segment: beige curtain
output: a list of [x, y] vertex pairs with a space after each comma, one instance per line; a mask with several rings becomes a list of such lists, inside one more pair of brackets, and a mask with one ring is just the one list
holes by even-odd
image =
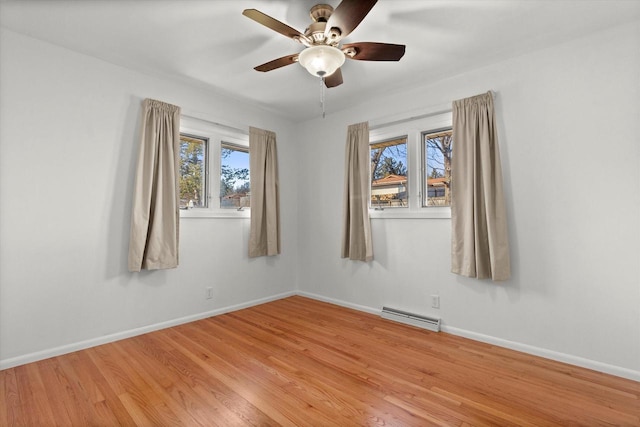
[[503, 194], [502, 177], [492, 93], [488, 93], [453, 102], [453, 136], [454, 152], [452, 159], [452, 272], [460, 275], [482, 279], [489, 277], [496, 281], [509, 279], [510, 275], [510, 262], [505, 204]]
[[250, 132], [250, 178], [251, 200], [251, 211], [249, 245], [249, 257], [270, 256], [280, 254], [279, 184], [276, 139], [276, 134], [273, 132], [251, 127]]
[[128, 265], [130, 271], [137, 272], [144, 268], [148, 270], [174, 268], [178, 265], [179, 200], [178, 181], [179, 170], [180, 124], [180, 107], [147, 98], [143, 103], [142, 129], [133, 199]]
[[373, 259], [373, 248], [369, 214], [370, 159], [368, 122], [348, 126], [345, 159], [345, 175], [343, 205], [343, 227], [341, 256], [352, 260], [369, 261]]

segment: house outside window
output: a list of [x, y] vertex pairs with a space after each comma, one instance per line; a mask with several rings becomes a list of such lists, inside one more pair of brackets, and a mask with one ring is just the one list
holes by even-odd
[[375, 142], [370, 145], [371, 167], [371, 195], [370, 206], [375, 208], [392, 207], [408, 207], [408, 199], [407, 138], [404, 136], [385, 141]]
[[224, 142], [221, 147], [221, 164], [220, 187], [220, 208], [241, 208], [250, 207], [249, 155], [248, 147], [244, 147]]
[[423, 157], [425, 160], [424, 170], [426, 176], [422, 178], [426, 185], [427, 191], [423, 193], [424, 197], [423, 202], [423, 206], [451, 206], [451, 162], [453, 145], [452, 134], [452, 129], [446, 129], [442, 130], [422, 133], [423, 145]]
[[400, 117], [392, 117], [388, 119], [391, 124], [375, 126], [375, 121], [370, 129], [370, 178], [370, 217], [374, 219], [381, 218], [451, 218], [451, 160], [453, 153], [452, 128], [452, 112], [432, 113], [405, 120]]

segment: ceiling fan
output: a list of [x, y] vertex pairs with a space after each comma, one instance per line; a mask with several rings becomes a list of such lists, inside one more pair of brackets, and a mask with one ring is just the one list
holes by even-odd
[[332, 6], [325, 4], [317, 4], [310, 9], [310, 15], [313, 21], [306, 30], [304, 34], [285, 24], [255, 9], [245, 9], [242, 14], [271, 29], [304, 45], [305, 49], [299, 53], [289, 55], [276, 59], [255, 67], [257, 71], [265, 72], [298, 62], [313, 75], [321, 77], [325, 85], [329, 88], [337, 86], [343, 83], [341, 68], [346, 58], [354, 60], [375, 61], [399, 61], [405, 53], [405, 45], [371, 42], [359, 42], [340, 45], [341, 40], [352, 32], [360, 23], [374, 6], [378, 0], [343, 0], [334, 10]]

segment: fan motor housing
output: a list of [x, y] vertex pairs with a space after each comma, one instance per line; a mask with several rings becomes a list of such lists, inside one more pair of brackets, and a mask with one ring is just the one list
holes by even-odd
[[323, 43], [325, 39], [324, 35], [326, 26], [326, 22], [314, 22], [310, 24], [305, 33], [305, 37], [306, 36], [312, 39], [314, 44], [317, 43]]
[[333, 12], [333, 7], [327, 4], [319, 4], [314, 6], [310, 10], [310, 16], [314, 22], [327, 22], [327, 21]]
[[322, 3], [312, 7], [309, 12], [312, 22], [303, 33], [255, 9], [244, 9], [243, 15], [270, 29], [275, 31], [305, 46], [301, 52], [291, 55], [287, 55], [257, 66], [255, 70], [262, 72], [271, 71], [298, 62], [312, 75], [322, 77], [324, 85], [328, 88], [335, 87], [344, 83], [340, 69], [346, 58], [355, 59], [363, 61], [399, 61], [405, 53], [405, 45], [371, 42], [350, 43], [340, 48], [341, 40], [349, 35], [358, 25], [377, 2], [377, 0], [341, 0], [339, 5], [335, 9], [330, 5]]

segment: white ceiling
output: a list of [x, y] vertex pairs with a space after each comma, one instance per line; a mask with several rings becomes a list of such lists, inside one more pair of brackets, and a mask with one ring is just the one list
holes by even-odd
[[[0, 0], [0, 23], [3, 27], [117, 64], [144, 72], [185, 80], [217, 90], [262, 106], [297, 120], [317, 117], [319, 110], [320, 82], [296, 64], [266, 73], [254, 71], [253, 66], [302, 50], [303, 46], [243, 16], [242, 11], [247, 8], [255, 8], [303, 32], [310, 21], [307, 10], [320, 1], [298, 0], [83, 0]], [[367, 97], [437, 81], [452, 75], [640, 18], [640, 0], [380, 0], [359, 26], [343, 42], [372, 41], [407, 45], [406, 53], [400, 62], [347, 61], [343, 67], [344, 84], [327, 91], [327, 112], [337, 111], [366, 101]], [[325, 0], [335, 8], [340, 0]]]

